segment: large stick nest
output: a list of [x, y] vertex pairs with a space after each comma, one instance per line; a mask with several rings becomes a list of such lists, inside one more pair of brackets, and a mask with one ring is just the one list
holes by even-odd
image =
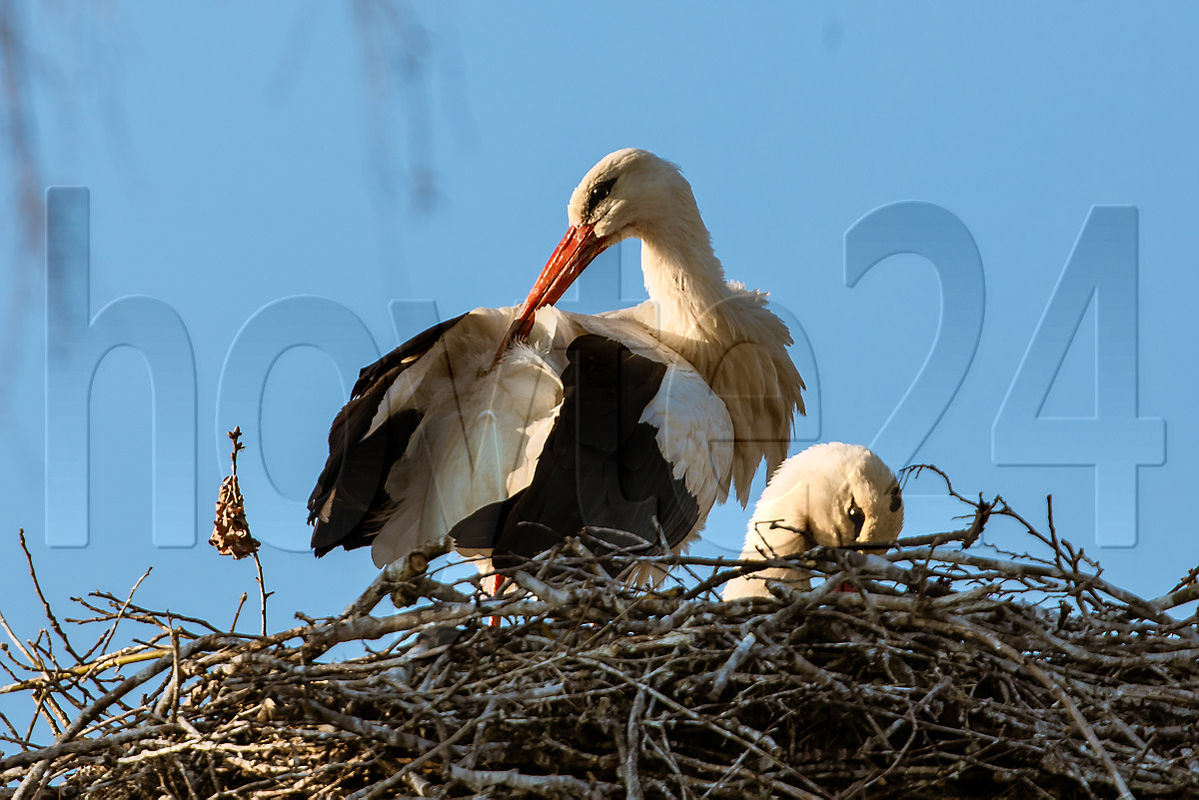
[[[54, 744], [38, 745], [3, 719], [21, 751], [0, 760], [0, 797], [32, 798], [49, 791], [63, 797], [464, 797], [478, 795], [677, 797], [1195, 797], [1199, 785], [1199, 627], [1165, 612], [1199, 595], [1193, 578], [1157, 600], [1145, 600], [1106, 582], [1097, 566], [1052, 530], [1042, 534], [999, 499], [967, 501], [974, 509], [967, 529], [906, 539], [884, 552], [814, 549], [793, 560], [827, 579], [809, 592], [771, 583], [772, 599], [721, 603], [716, 592], [732, 576], [782, 562], [679, 558], [655, 560], [677, 577], [653, 591], [612, 579], [584, 543], [577, 540], [507, 573], [508, 588], [498, 597], [425, 573], [432, 550], [391, 566], [344, 614], [267, 636], [232, 633], [201, 620], [146, 609], [106, 593], [79, 601], [111, 629], [100, 647], [78, 654], [46, 605], [53, 633], [5, 653], [15, 683], [2, 690], [28, 692], [57, 735]], [[1024, 526], [1039, 557], [974, 546], [989, 517], [1008, 516]], [[141, 645], [104, 653], [120, 620], [149, 628]], [[332, 646], [361, 643], [365, 655], [330, 660]], [[402, 611], [372, 613], [389, 593]]]

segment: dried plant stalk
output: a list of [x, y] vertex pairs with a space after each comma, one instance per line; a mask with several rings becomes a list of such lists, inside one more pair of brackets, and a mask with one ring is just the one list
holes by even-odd
[[256, 568], [256, 579], [260, 593], [261, 636], [267, 636], [267, 599], [273, 592], [266, 592], [261, 561], [258, 552], [261, 543], [251, 535], [245, 513], [244, 499], [241, 492], [237, 475], [237, 455], [246, 448], [240, 441], [240, 426], [236, 426], [234, 430], [227, 433], [232, 443], [231, 454], [231, 473], [223, 481], [219, 491], [213, 532], [208, 542], [216, 547], [220, 555], [232, 556], [236, 560], [252, 555]]
[[232, 442], [231, 459], [231, 473], [223, 480], [219, 492], [213, 531], [208, 542], [216, 548], [221, 555], [231, 556], [235, 559], [240, 559], [257, 553], [260, 543], [251, 535], [245, 513], [245, 506], [237, 475], [237, 455], [245, 446], [239, 441], [241, 434], [240, 425], [227, 433]]

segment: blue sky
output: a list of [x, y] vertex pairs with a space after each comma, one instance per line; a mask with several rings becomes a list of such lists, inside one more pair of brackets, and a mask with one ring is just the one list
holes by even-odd
[[[683, 166], [730, 277], [771, 292], [774, 304], [802, 326], [814, 353], [795, 356], [820, 396], [810, 396], [821, 438], [871, 443], [924, 365], [934, 339], [973, 338], [969, 324], [943, 322], [938, 269], [918, 255], [894, 255], [846, 286], [846, 232], [877, 209], [916, 200], [954, 215], [977, 249], [986, 291], [952, 306], [983, 308], [981, 331], [966, 370], [932, 387], [934, 398], [953, 397], [931, 431], [892, 423], [893, 441], [923, 441], [913, 460], [937, 463], [965, 493], [1002, 494], [1029, 518], [1043, 519], [1045, 494], [1054, 494], [1058, 532], [1100, 558], [1110, 578], [1148, 596], [1163, 593], [1199, 558], [1190, 501], [1197, 458], [1194, 364], [1199, 116], [1194, 104], [1196, 11], [1187, 5], [904, 4], [690, 5], [610, 2], [601, 5], [418, 3], [400, 8], [423, 34], [422, 68], [398, 87], [372, 84], [355, 19], [339, 4], [185, 6], [147, 3], [114, 3], [93, 19], [48, 4], [27, 18], [43, 71], [33, 83], [37, 146], [47, 185], [86, 186], [91, 200], [91, 311], [131, 294], [154, 298], [178, 313], [194, 350], [197, 453], [194, 546], [159, 548], [151, 537], [151, 386], [143, 357], [126, 347], [107, 356], [92, 385], [88, 545], [58, 547], [70, 533], [45, 529], [46, 327], [42, 267], [14, 246], [0, 249], [3, 281], [18, 360], [0, 421], [5, 530], [27, 529], [52, 599], [97, 588], [122, 593], [152, 564], [141, 602], [223, 620], [253, 583], [253, 566], [217, 558], [205, 539], [227, 452], [216, 396], [231, 353], [262, 332], [246, 323], [281, 298], [313, 295], [361, 321], [344, 350], [368, 360], [422, 327], [434, 301], [441, 316], [520, 300], [564, 229], [568, 192], [594, 162], [619, 146], [647, 147]], [[273, 627], [288, 625], [293, 609], [325, 614], [343, 607], [375, 572], [364, 551], [312, 560], [302, 505], [323, 462], [328, 424], [348, 391], [326, 353], [301, 345], [281, 352], [263, 387], [228, 384], [231, 407], [249, 409], [244, 486], [251, 526], [263, 541]], [[1012, 423], [1035, 441], [1015, 455], [994, 424], [1093, 206], [1134, 207], [1135, 261], [1101, 268], [1134, 271], [1139, 299], [1113, 290], [1087, 310], [1056, 373], [1027, 377], [1041, 417], [1104, 417], [1117, 428], [1142, 417], [1127, 448], [1093, 425], [1059, 448], [1027, 419]], [[578, 292], [579, 307], [594, 311], [641, 298], [637, 243], [598, 261]], [[1137, 503], [1137, 524], [1122, 547], [1096, 543], [1096, 460], [1114, 462], [1113, 495]], [[711, 515], [701, 554], [737, 551], [747, 513], [733, 505]], [[945, 503], [914, 496], [938, 488], [924, 481], [911, 487], [909, 532], [952, 524]], [[41, 624], [27, 591], [8, 590], [0, 610], [26, 634]], [[1136, 391], [1137, 406], [1096, 398], [1097, 366]], [[273, 332], [298, 345], [305, 341], [305, 312], [293, 305]], [[1096, 357], [1096, 324], [1103, 340], [1137, 342], [1130, 361]], [[413, 200], [412, 178], [423, 164], [436, 176], [432, 206]], [[3, 584], [26, 581], [13, 536], [0, 563]], [[1070, 328], [1069, 296], [1045, 319]], [[996, 524], [991, 542], [1024, 547]], [[1079, 262], [1080, 286], [1099, 267]], [[621, 292], [604, 276], [622, 273]]]

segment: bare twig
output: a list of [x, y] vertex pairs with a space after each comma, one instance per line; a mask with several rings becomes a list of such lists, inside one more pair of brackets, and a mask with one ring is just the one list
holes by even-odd
[[267, 637], [267, 617], [266, 606], [268, 597], [274, 593], [272, 592], [268, 593], [265, 589], [262, 567], [257, 551], [252, 554], [256, 566], [257, 574], [256, 578], [260, 592], [261, 632], [262, 637]]
[[27, 566], [32, 583], [38, 598], [42, 604], [44, 613], [54, 632], [63, 643], [67, 651], [79, 663], [84, 659], [76, 653], [54, 614], [51, 607], [42, 590], [37, 575], [32, 556], [26, 541], [24, 528], [18, 530], [19, 543], [27, 562]]

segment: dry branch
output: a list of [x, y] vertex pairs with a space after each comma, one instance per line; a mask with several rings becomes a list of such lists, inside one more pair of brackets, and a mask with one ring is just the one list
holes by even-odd
[[[610, 797], [1191, 797], [1199, 793], [1199, 637], [1195, 618], [1174, 619], [1162, 600], [1148, 601], [1108, 582], [1082, 551], [1059, 537], [1052, 518], [1044, 534], [999, 499], [974, 500], [952, 493], [972, 510], [970, 524], [960, 531], [911, 537], [885, 553], [814, 549], [794, 559], [827, 581], [804, 593], [771, 582], [774, 599], [721, 603], [715, 594], [726, 579], [782, 562], [607, 554], [609, 570], [596, 569], [597, 555], [578, 539], [505, 573], [507, 590], [496, 598], [437, 578], [428, 565], [445, 551], [436, 545], [390, 567], [342, 615], [266, 636], [242, 636], [203, 621], [156, 612], [107, 594], [83, 603], [99, 620], [148, 627], [144, 646], [57, 663], [49, 645], [19, 645], [0, 660], [16, 681], [0, 691], [23, 691], [42, 699], [39, 708], [77, 709], [52, 744], [21, 743], [21, 751], [0, 759], [0, 798], [32, 798], [47, 784], [61, 797], [316, 797], [471, 796]], [[1042, 556], [1002, 553], [975, 543], [995, 515], [1020, 522]], [[607, 575], [644, 569], [650, 563], [699, 578], [640, 590]], [[329, 647], [356, 640], [364, 646], [357, 658], [327, 661]], [[67, 631], [50, 615], [52, 629], [72, 654]], [[388, 595], [403, 608], [378, 614], [377, 604]], [[120, 675], [119, 666], [149, 660], [132, 676]], [[845, 582], [857, 592], [832, 591]]]

